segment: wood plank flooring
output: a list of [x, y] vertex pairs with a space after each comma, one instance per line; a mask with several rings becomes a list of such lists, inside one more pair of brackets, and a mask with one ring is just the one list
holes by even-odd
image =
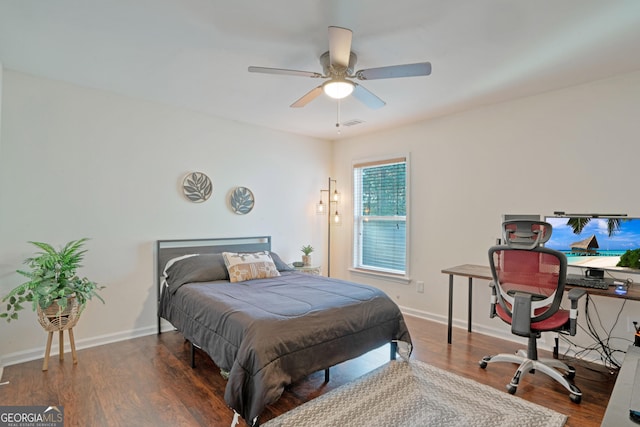
[[[229, 426], [234, 415], [223, 400], [225, 383], [217, 368], [204, 352], [196, 352], [196, 370], [189, 367], [189, 346], [178, 332], [170, 332], [78, 351], [79, 364], [73, 366], [69, 352], [61, 363], [56, 356], [51, 358], [48, 372], [41, 372], [42, 360], [5, 367], [2, 380], [11, 382], [0, 387], [0, 405], [64, 405], [66, 426]], [[475, 333], [469, 334], [465, 330], [454, 328], [453, 345], [446, 345], [446, 326], [411, 316], [405, 316], [414, 344], [412, 357], [503, 391], [515, 370], [515, 365], [501, 363], [491, 365], [485, 370], [479, 368], [477, 363], [484, 355], [514, 351], [524, 346]], [[566, 426], [600, 426], [616, 376], [601, 366], [572, 361], [577, 370], [575, 382], [583, 393], [582, 404], [572, 404], [565, 389], [543, 374], [525, 375], [515, 395], [570, 416]], [[262, 423], [330, 390], [342, 385], [387, 362], [389, 350], [387, 346], [332, 368], [330, 383], [324, 384], [324, 372], [318, 372], [291, 386], [276, 403], [268, 407], [260, 418]]]

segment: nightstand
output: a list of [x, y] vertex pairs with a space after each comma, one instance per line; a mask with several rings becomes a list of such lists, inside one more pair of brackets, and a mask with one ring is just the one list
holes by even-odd
[[321, 275], [321, 266], [315, 266], [311, 265], [313, 266], [304, 266], [300, 267], [292, 266], [296, 271], [307, 274], [316, 275]]

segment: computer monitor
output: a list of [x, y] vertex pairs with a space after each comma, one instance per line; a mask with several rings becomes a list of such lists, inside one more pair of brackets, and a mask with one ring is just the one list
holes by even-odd
[[[640, 218], [622, 217], [592, 217], [586, 216], [576, 217], [562, 216], [546, 216], [545, 221], [551, 224], [553, 228], [550, 240], [544, 246], [564, 253], [570, 266], [589, 268], [595, 268], [640, 274]], [[580, 222], [585, 224], [580, 232], [576, 233], [572, 224]]]

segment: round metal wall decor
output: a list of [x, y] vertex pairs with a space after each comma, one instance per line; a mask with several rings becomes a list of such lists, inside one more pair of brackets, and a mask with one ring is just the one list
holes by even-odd
[[237, 214], [242, 215], [247, 214], [253, 209], [255, 201], [253, 193], [248, 188], [244, 187], [236, 187], [232, 192], [230, 196], [230, 204], [233, 211]]
[[195, 203], [200, 203], [206, 201], [211, 195], [213, 191], [213, 185], [208, 176], [200, 172], [192, 172], [185, 177], [183, 181], [183, 191], [185, 196], [191, 201]]

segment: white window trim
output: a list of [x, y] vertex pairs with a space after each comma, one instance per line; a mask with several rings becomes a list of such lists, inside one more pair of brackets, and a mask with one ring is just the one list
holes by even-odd
[[364, 276], [372, 276], [378, 278], [383, 278], [386, 280], [405, 284], [409, 284], [411, 282], [411, 278], [407, 275], [393, 274], [388, 273], [371, 269], [366, 269], [351, 267], [348, 270], [352, 273]]
[[[352, 161], [351, 170], [351, 177], [352, 199], [353, 209], [351, 219], [352, 234], [351, 239], [351, 266], [348, 270], [353, 273], [378, 277], [407, 284], [411, 281], [410, 272], [411, 225], [411, 181], [410, 152], [366, 158]], [[355, 188], [354, 173], [355, 165], [372, 162], [372, 163], [379, 162], [405, 157], [406, 169], [406, 218], [405, 216], [406, 242], [405, 252], [406, 268], [404, 274], [396, 274], [371, 268], [364, 268], [356, 266], [356, 252], [355, 243], [357, 227], [356, 226], [356, 210], [359, 204], [355, 200], [356, 193], [352, 190]]]

